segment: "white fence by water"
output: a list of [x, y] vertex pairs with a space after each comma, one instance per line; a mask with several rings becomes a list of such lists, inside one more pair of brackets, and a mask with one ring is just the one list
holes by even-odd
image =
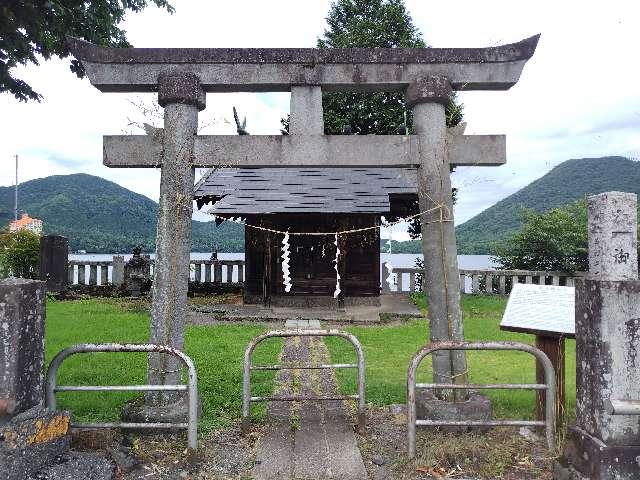
[[[518, 283], [564, 286], [573, 286], [575, 278], [584, 275], [584, 271], [572, 273], [548, 271], [510, 270], [475, 270], [459, 269], [461, 293], [486, 294], [499, 294], [504, 295], [510, 293], [512, 286]], [[418, 290], [419, 278], [424, 272], [418, 268], [399, 268], [391, 267], [391, 271], [383, 264], [382, 273], [382, 287], [383, 293], [413, 292]], [[387, 282], [388, 276], [391, 276], [391, 281]]]
[[[114, 283], [119, 285], [124, 277], [124, 258], [115, 256], [115, 260], [102, 260], [98, 261], [84, 260], [69, 260], [68, 283], [72, 285], [82, 285], [101, 286]], [[245, 260], [190, 260], [190, 280], [205, 283], [243, 283]], [[150, 259], [147, 275], [152, 278], [154, 266], [154, 260]]]
[[[572, 273], [547, 271], [509, 270], [501, 270], [483, 269], [479, 270], [459, 269], [461, 293], [508, 294], [514, 284], [521, 283], [572, 286], [575, 278], [585, 274], [581, 272]], [[80, 285], [101, 286], [114, 283], [120, 285], [124, 276], [124, 257], [115, 256], [113, 260], [70, 260], [68, 281], [70, 285]], [[245, 260], [205, 260], [191, 259], [190, 264], [190, 280], [205, 283], [243, 283], [245, 276]], [[382, 268], [381, 284], [383, 293], [413, 292], [418, 290], [419, 279], [423, 272], [419, 268], [399, 267], [391, 267], [391, 273], [383, 263]], [[154, 260], [150, 258], [148, 274], [152, 279], [154, 264]], [[386, 282], [390, 275], [392, 282]]]

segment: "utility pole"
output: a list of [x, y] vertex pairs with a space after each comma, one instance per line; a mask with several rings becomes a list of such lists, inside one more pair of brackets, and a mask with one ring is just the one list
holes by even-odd
[[18, 221], [18, 156], [16, 153], [15, 158], [15, 185], [14, 206], [14, 220]]

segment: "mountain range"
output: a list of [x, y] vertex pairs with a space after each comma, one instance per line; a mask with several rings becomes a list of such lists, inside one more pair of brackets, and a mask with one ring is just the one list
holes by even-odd
[[573, 202], [586, 196], [609, 191], [622, 191], [640, 194], [640, 163], [621, 156], [607, 156], [609, 157], [573, 159], [566, 161], [556, 166], [546, 174], [525, 187], [495, 204], [456, 228], [458, 247], [458, 254], [479, 254], [490, 253], [492, 243], [517, 230], [521, 226], [520, 215], [523, 207], [541, 212]]
[[[25, 182], [19, 185], [19, 200], [20, 210], [44, 221], [45, 232], [69, 237], [70, 249], [98, 253], [130, 252], [136, 245], [142, 245], [145, 251], [153, 251], [155, 243], [157, 202], [99, 177], [85, 174], [73, 174], [48, 177]], [[574, 159], [562, 163], [540, 178], [457, 227], [458, 252], [462, 254], [490, 254], [491, 244], [520, 228], [520, 213], [523, 207], [541, 212], [578, 200], [586, 195], [615, 190], [640, 194], [640, 163], [623, 157], [610, 157]], [[220, 252], [244, 252], [244, 226], [228, 222], [216, 226], [214, 222], [193, 221], [192, 251], [211, 252], [216, 244]], [[13, 187], [0, 187], [0, 226], [13, 219]], [[421, 253], [420, 242], [415, 240], [407, 242], [393, 242], [393, 253]]]
[[[19, 208], [33, 217], [43, 220], [45, 233], [64, 235], [69, 239], [70, 250], [75, 251], [82, 249], [92, 253], [129, 253], [137, 245], [141, 245], [145, 251], [153, 251], [155, 247], [157, 203], [145, 196], [138, 194], [102, 178], [85, 174], [73, 174], [41, 178], [19, 184]], [[214, 222], [193, 221], [192, 234], [192, 252], [210, 252], [217, 243], [219, 251], [240, 252], [244, 250], [244, 227], [238, 224], [226, 222], [217, 227]], [[13, 219], [14, 187], [0, 187], [0, 226]]]

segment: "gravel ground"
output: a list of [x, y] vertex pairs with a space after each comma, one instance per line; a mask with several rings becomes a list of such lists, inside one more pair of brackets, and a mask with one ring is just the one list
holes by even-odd
[[[367, 412], [367, 436], [356, 435], [370, 480], [405, 480], [434, 479], [551, 480], [553, 457], [540, 442], [533, 442], [524, 438], [514, 429], [494, 429], [484, 434], [453, 434], [419, 429], [416, 461], [410, 461], [406, 456], [406, 418], [401, 407], [370, 407]], [[251, 435], [243, 437], [238, 426], [216, 431], [200, 441], [200, 450], [196, 456], [189, 457], [185, 449], [185, 439], [179, 436], [124, 437], [112, 431], [78, 433], [74, 439], [74, 449], [103, 452], [117, 464], [117, 480], [248, 480], [255, 460], [255, 445], [265, 426], [254, 425]]]
[[551, 480], [553, 457], [541, 443], [533, 443], [524, 439], [515, 429], [493, 429], [484, 434], [454, 434], [422, 429], [418, 429], [417, 456], [416, 461], [410, 461], [406, 456], [406, 419], [403, 406], [396, 407], [371, 407], [367, 413], [367, 437], [358, 436], [360, 449], [370, 480], [392, 479], [397, 480], [432, 479], [437, 478], [516, 480]]
[[74, 448], [80, 451], [88, 451], [101, 452], [116, 464], [116, 479], [124, 480], [236, 480], [249, 478], [248, 473], [253, 466], [255, 455], [254, 447], [256, 439], [261, 435], [261, 426], [257, 426], [248, 437], [242, 436], [238, 425], [228, 429], [215, 431], [199, 442], [199, 452], [195, 455], [189, 455], [185, 448], [186, 441], [183, 435], [165, 435], [124, 437], [114, 431], [92, 432], [81, 432], [74, 435]]

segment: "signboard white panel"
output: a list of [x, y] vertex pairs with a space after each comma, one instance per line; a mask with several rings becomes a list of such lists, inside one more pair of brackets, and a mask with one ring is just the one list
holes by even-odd
[[516, 284], [512, 290], [500, 327], [504, 330], [541, 334], [561, 335], [571, 337], [575, 336], [575, 287], [552, 286], [529, 284]]

